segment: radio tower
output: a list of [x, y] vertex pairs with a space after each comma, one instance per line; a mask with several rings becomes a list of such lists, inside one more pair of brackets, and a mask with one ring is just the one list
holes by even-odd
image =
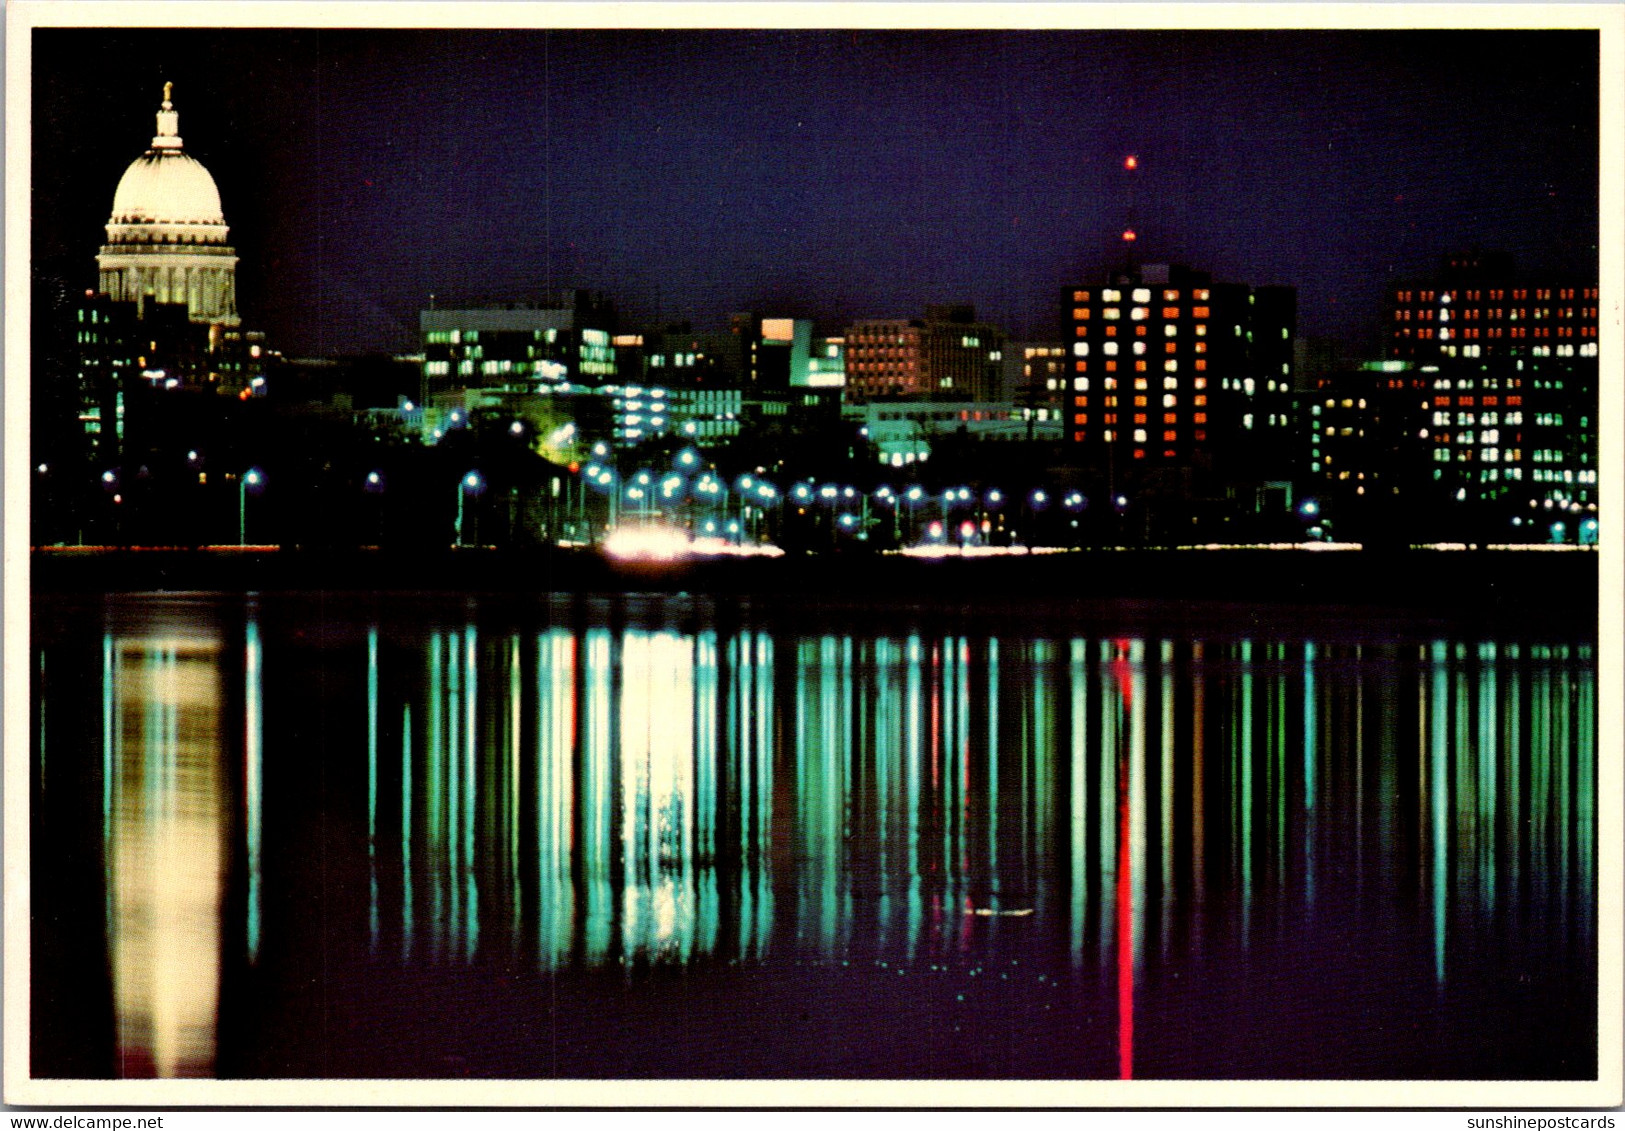
[[1138, 178], [1134, 175], [1139, 165], [1137, 156], [1131, 154], [1125, 157], [1123, 163], [1126, 184], [1125, 201], [1126, 225], [1121, 237], [1124, 250], [1124, 275], [1132, 279], [1136, 270], [1135, 253], [1135, 243], [1137, 239], [1135, 228], [1135, 186]]

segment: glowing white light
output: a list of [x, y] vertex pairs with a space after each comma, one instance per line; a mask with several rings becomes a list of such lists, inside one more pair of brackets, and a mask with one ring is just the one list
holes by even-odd
[[689, 539], [685, 533], [665, 527], [651, 527], [643, 528], [623, 527], [610, 534], [604, 544], [604, 551], [612, 557], [629, 560], [672, 561], [686, 556], [690, 551]]

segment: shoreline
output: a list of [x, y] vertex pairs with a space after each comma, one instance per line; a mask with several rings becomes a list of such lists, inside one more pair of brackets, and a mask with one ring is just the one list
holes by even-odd
[[31, 592], [36, 595], [108, 593], [288, 593], [560, 595], [675, 594], [749, 599], [752, 606], [827, 612], [937, 608], [991, 615], [1121, 616], [1127, 609], [1202, 612], [1224, 607], [1358, 617], [1384, 615], [1597, 630], [1599, 554], [1584, 551], [1549, 553], [1500, 550], [1302, 552], [1258, 549], [1090, 550], [996, 558], [922, 558], [852, 554], [624, 562], [579, 547], [514, 551], [470, 549], [418, 553], [236, 547], [231, 549], [35, 549], [31, 555]]

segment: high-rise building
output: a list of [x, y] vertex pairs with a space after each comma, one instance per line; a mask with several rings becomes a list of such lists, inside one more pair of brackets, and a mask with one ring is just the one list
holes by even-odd
[[1001, 328], [976, 320], [974, 306], [957, 304], [928, 306], [925, 319], [866, 319], [850, 325], [845, 332], [846, 388], [851, 400], [929, 396], [959, 401], [991, 401], [997, 397], [1006, 336]]
[[1437, 509], [1442, 534], [1468, 538], [1527, 537], [1532, 526], [1540, 537], [1571, 541], [1594, 530], [1597, 502], [1598, 346], [1597, 331], [1598, 287], [1588, 280], [1520, 273], [1506, 257], [1454, 255], [1434, 278], [1394, 284], [1387, 294], [1387, 360], [1403, 367], [1415, 435], [1427, 448], [1425, 483]]
[[118, 184], [106, 230], [107, 241], [98, 256], [99, 292], [117, 301], [134, 302], [143, 316], [150, 302], [184, 304], [191, 322], [233, 327], [239, 323], [235, 289], [236, 252], [227, 242], [228, 231], [215, 181], [205, 167], [184, 150], [168, 82], [157, 118], [157, 131], [147, 151], [130, 164]]
[[1069, 436], [1086, 463], [1112, 464], [1124, 470], [1149, 466], [1205, 466], [1223, 479], [1283, 479], [1291, 474], [1295, 289], [1215, 283], [1207, 273], [1166, 265], [1147, 265], [1113, 275], [1105, 285], [1068, 287], [1065, 296], [1072, 326]]
[[521, 390], [569, 384], [596, 386], [614, 383], [619, 373], [612, 339], [616, 330], [614, 310], [608, 303], [583, 292], [576, 292], [571, 302], [545, 306], [516, 304], [468, 309], [432, 309], [421, 311], [419, 317], [424, 355], [422, 401], [429, 404], [437, 395], [463, 389], [511, 388]]

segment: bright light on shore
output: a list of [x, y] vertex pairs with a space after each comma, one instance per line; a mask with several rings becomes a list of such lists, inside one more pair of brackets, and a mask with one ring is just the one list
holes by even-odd
[[662, 527], [624, 527], [616, 530], [605, 539], [603, 546], [605, 553], [618, 559], [652, 561], [675, 561], [688, 555], [692, 551], [688, 537], [684, 532]]

